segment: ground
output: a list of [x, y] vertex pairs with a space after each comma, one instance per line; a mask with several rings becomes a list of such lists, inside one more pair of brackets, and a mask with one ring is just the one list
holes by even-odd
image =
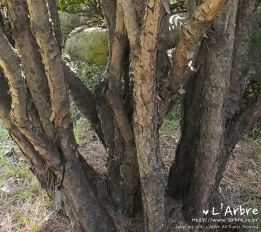
[[[64, 232], [73, 231], [67, 218], [59, 212], [55, 212], [53, 203], [39, 186], [36, 180], [30, 171], [25, 160], [13, 142], [8, 137], [8, 135], [1, 125], [0, 140], [1, 140], [0, 151], [0, 195], [0, 231], [7, 232], [11, 231]], [[220, 195], [222, 199], [222, 203], [233, 207], [239, 205], [252, 208], [260, 206], [261, 180], [259, 171], [261, 167], [260, 155], [261, 153], [261, 146], [252, 140], [248, 139], [243, 139], [236, 147], [230, 160], [221, 184]], [[83, 120], [75, 131], [81, 152], [93, 167], [102, 173], [106, 173], [106, 153], [101, 144], [87, 126], [85, 128], [81, 125], [88, 124]], [[179, 137], [179, 132], [171, 134], [169, 130], [161, 131], [161, 152], [163, 156], [166, 174], [174, 158], [175, 152]], [[196, 231], [188, 228], [183, 220], [181, 210], [182, 204], [178, 201], [167, 199], [167, 209], [169, 217], [169, 231]], [[131, 219], [125, 218], [114, 212], [110, 206], [107, 206], [118, 227], [118, 231], [142, 232], [142, 218]], [[209, 231], [220, 231], [213, 229], [209, 229]], [[246, 231], [260, 231], [247, 229]], [[104, 193], [101, 188], [101, 195]], [[260, 217], [257, 213], [256, 218]], [[210, 225], [216, 225], [215, 222]]]

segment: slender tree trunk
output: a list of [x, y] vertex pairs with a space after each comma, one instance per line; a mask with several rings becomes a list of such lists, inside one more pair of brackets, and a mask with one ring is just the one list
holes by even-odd
[[192, 177], [194, 172], [195, 160], [198, 155], [199, 142], [200, 138], [200, 125], [201, 121], [202, 101], [201, 97], [202, 95], [202, 87], [204, 82], [205, 64], [205, 55], [206, 49], [201, 49], [196, 68], [199, 69], [198, 73], [192, 76], [186, 89], [186, 96], [182, 103], [182, 107], [181, 136], [176, 152], [174, 163], [171, 167], [169, 172], [167, 193], [168, 195], [178, 199], [185, 199], [189, 193], [192, 180]]
[[[103, 130], [106, 147], [109, 155], [108, 162], [108, 167], [109, 189], [110, 197], [115, 208], [123, 214], [129, 216], [134, 216], [140, 207], [141, 202], [140, 193], [140, 182], [136, 152], [136, 147], [133, 129], [131, 123], [132, 118], [129, 115], [133, 114], [131, 105], [123, 103], [126, 91], [131, 88], [128, 73], [124, 73], [123, 69], [126, 51], [128, 49], [126, 31], [124, 23], [123, 11], [121, 5], [121, 1], [117, 0], [117, 7], [112, 8], [113, 5], [108, 6], [105, 1], [101, 1], [103, 8], [104, 14], [107, 18], [109, 29], [109, 38], [110, 50], [109, 59], [107, 65], [107, 69], [104, 75], [105, 81], [99, 84], [95, 92], [99, 116]], [[122, 84], [123, 80], [125, 85], [123, 89]], [[124, 75], [128, 80], [124, 79]]]
[[[165, 202], [165, 181], [161, 155], [159, 147], [159, 118], [157, 113], [158, 109], [157, 90], [157, 80], [156, 76], [157, 72], [157, 46], [158, 42], [157, 33], [160, 29], [160, 24], [163, 17], [164, 11], [163, 5], [158, 1], [150, 1], [150, 9], [145, 10], [145, 16], [143, 19], [143, 28], [134, 32], [131, 24], [138, 21], [133, 14], [131, 19], [129, 19], [133, 6], [130, 0], [122, 2], [125, 15], [124, 18], [131, 48], [131, 56], [133, 64], [134, 88], [134, 130], [141, 183], [142, 194], [145, 225], [145, 231], [166, 231]], [[158, 19], [152, 24], [151, 22], [154, 18]], [[135, 27], [139, 27], [136, 23]]]

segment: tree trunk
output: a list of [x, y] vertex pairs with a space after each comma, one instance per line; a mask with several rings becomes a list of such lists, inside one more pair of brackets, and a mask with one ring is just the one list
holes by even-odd
[[[130, 55], [133, 66], [133, 75], [135, 84], [133, 93], [134, 99], [134, 131], [137, 150], [137, 154], [141, 184], [142, 194], [145, 225], [145, 231], [166, 231], [165, 202], [165, 181], [162, 162], [159, 147], [159, 118], [157, 113], [158, 109], [157, 90], [157, 54], [158, 36], [157, 32], [160, 31], [161, 21], [164, 14], [164, 8], [160, 1], [151, 1], [148, 8], [145, 11], [143, 19], [143, 27], [139, 30], [139, 19], [135, 12], [135, 7], [131, 1], [122, 1], [122, 5], [124, 13], [124, 19], [127, 32], [130, 43], [131, 53]], [[152, 24], [153, 19], [158, 19]]]
[[190, 80], [188, 85], [186, 89], [186, 96], [182, 103], [182, 107], [181, 136], [176, 152], [174, 163], [171, 167], [169, 172], [167, 193], [168, 195], [178, 199], [185, 199], [189, 192], [193, 174], [194, 170], [195, 160], [198, 155], [199, 139], [201, 118], [202, 102], [201, 95], [202, 97], [202, 87], [204, 82], [205, 64], [205, 55], [206, 49], [201, 49], [199, 56], [197, 65], [198, 73], [194, 74]]
[[223, 151], [220, 156], [219, 163], [219, 169], [216, 180], [216, 188], [218, 187], [222, 178], [228, 160], [233, 149], [246, 132], [251, 129], [256, 121], [259, 117], [258, 108], [254, 108], [258, 105], [259, 98], [258, 95], [246, 109], [242, 108], [243, 96], [246, 84], [250, 81], [251, 74], [249, 75], [250, 66], [248, 61], [249, 57], [249, 52], [252, 33], [254, 17], [254, 13], [257, 7], [258, 0], [244, 0], [239, 5], [237, 20], [237, 25], [235, 39], [235, 43], [233, 59], [233, 69], [231, 70], [231, 74], [229, 94], [227, 101], [226, 120], [227, 125], [224, 137], [225, 142]]
[[[100, 203], [89, 184], [85, 174], [81, 168], [77, 147], [74, 137], [70, 118], [68, 94], [64, 80], [61, 60], [58, 48], [52, 33], [52, 27], [48, 17], [48, 12], [46, 3], [42, 1], [28, 1], [32, 25], [40, 50], [41, 58], [35, 45], [36, 41], [28, 42], [33, 38], [30, 31], [27, 14], [23, 10], [27, 2], [8, 1], [13, 20], [14, 26], [17, 30], [15, 36], [18, 48], [23, 55], [22, 59], [26, 61], [30, 60], [30, 56], [43, 61], [38, 63], [34, 59], [29, 62], [23, 62], [26, 75], [25, 77], [20, 65], [21, 61], [17, 53], [8, 42], [1, 29], [0, 34], [1, 41], [0, 46], [0, 64], [8, 80], [10, 88], [12, 105], [11, 103], [7, 108], [5, 98], [1, 103], [3, 121], [20, 148], [26, 155], [33, 166], [33, 170], [43, 186], [46, 188], [50, 196], [54, 197], [54, 185], [59, 185], [63, 196], [63, 201], [70, 210], [69, 215], [77, 231], [116, 231], [114, 224], [108, 213]], [[39, 88], [47, 86], [47, 82], [45, 78], [47, 78], [51, 97], [49, 98], [48, 94], [42, 93], [42, 98], [47, 97], [39, 102]], [[26, 106], [27, 100], [32, 101], [32, 108], [35, 104], [38, 113], [32, 117], [27, 117], [34, 112], [26, 112], [30, 109]], [[27, 83], [31, 93], [32, 99], [28, 99], [31, 95], [27, 94], [24, 78], [27, 78]], [[41, 119], [36, 116], [42, 117], [43, 129], [37, 126]], [[38, 75], [42, 69], [43, 65], [47, 75]], [[40, 28], [45, 28], [49, 33], [47, 37]], [[44, 103], [48, 104], [48, 102], [52, 102], [52, 107], [47, 108]], [[7, 116], [10, 111], [11, 115], [9, 121]], [[101, 217], [104, 223], [99, 223]], [[47, 128], [53, 128], [53, 132]], [[37, 81], [32, 84], [32, 80]], [[7, 100], [11, 98], [6, 96]]]
[[[239, 109], [239, 103], [241, 99], [243, 88], [246, 84], [245, 73], [241, 70], [244, 68], [237, 69], [238, 61], [246, 59], [250, 40], [249, 31], [240, 37], [235, 37], [242, 32], [241, 27], [248, 24], [241, 23], [237, 20], [244, 20], [244, 14], [249, 17], [255, 3], [249, 4], [247, 0], [240, 3], [238, 12], [238, 2], [234, 1], [226, 6], [223, 12], [214, 23], [211, 31], [206, 35], [212, 39], [207, 40], [201, 45], [206, 47], [201, 50], [197, 67], [200, 67], [198, 74], [197, 80], [191, 80], [187, 89], [187, 94], [184, 104], [184, 114], [182, 136], [176, 154], [175, 161], [171, 168], [168, 183], [168, 194], [175, 197], [184, 199], [183, 213], [188, 223], [191, 223], [191, 218], [202, 218], [203, 214], [203, 210], [208, 210], [213, 192], [217, 189], [230, 154], [243, 133], [250, 127], [257, 118], [258, 111], [256, 108], [256, 115], [247, 121], [245, 117], [246, 113], [251, 107], [244, 112], [235, 117], [235, 109]], [[243, 77], [235, 86], [234, 84], [239, 78], [239, 74]], [[243, 54], [238, 47], [239, 45], [244, 47]], [[234, 115], [233, 119], [229, 124], [225, 124], [231, 119], [231, 115]], [[235, 52], [239, 58], [233, 57]], [[235, 70], [235, 72], [227, 72], [227, 70]], [[236, 38], [242, 42], [236, 42]], [[205, 49], [206, 55], [202, 54]], [[258, 100], [252, 104], [256, 105]], [[238, 94], [234, 94], [236, 89]], [[233, 85], [229, 84], [230, 80]], [[232, 103], [234, 107], [230, 107]], [[236, 134], [239, 136], [232, 136]]]
[[[112, 202], [116, 209], [125, 215], [133, 217], [137, 212], [141, 205], [140, 188], [140, 179], [138, 169], [136, 146], [132, 125], [132, 117], [129, 116], [133, 113], [132, 102], [126, 101], [128, 97], [124, 94], [131, 89], [129, 73], [124, 72], [124, 65], [129, 65], [131, 63], [124, 64], [126, 50], [128, 50], [126, 33], [124, 23], [123, 10], [121, 6], [121, 1], [117, 1], [117, 7], [113, 8], [111, 3], [109, 7], [104, 1], [102, 1], [104, 14], [107, 18], [109, 26], [109, 40], [110, 48], [109, 59], [107, 65], [107, 69], [104, 75], [104, 82], [100, 83], [96, 89], [95, 93], [97, 101], [97, 107], [105, 138], [106, 147], [109, 155], [108, 162], [109, 191]], [[124, 81], [124, 88], [122, 84]]]
[[[167, 193], [184, 200], [184, 214], [189, 223], [190, 217], [201, 217], [204, 209], [208, 208], [212, 194], [219, 183], [230, 153], [240, 136], [251, 127], [261, 113], [260, 103], [261, 95], [256, 96], [252, 103], [238, 114], [236, 112], [240, 104], [245, 82], [237, 74], [243, 75], [247, 49], [241, 54], [239, 49], [243, 42], [248, 44], [250, 37], [245, 35], [247, 30], [244, 26], [254, 4], [249, 0], [239, 1], [244, 21], [236, 20], [238, 1], [229, 2], [219, 19], [213, 23], [214, 18], [227, 0], [207, 0], [197, 7], [187, 23], [182, 29], [180, 42], [173, 51], [171, 70], [163, 70], [161, 58], [165, 51], [159, 42], [166, 13], [161, 0], [146, 1], [130, 0], [99, 0], [108, 25], [109, 43], [109, 57], [106, 70], [94, 93], [87, 89], [72, 71], [61, 61], [61, 35], [58, 25], [58, 15], [53, 0], [10, 0], [8, 2], [17, 50], [14, 50], [0, 28], [0, 65], [4, 75], [0, 72], [0, 116], [13, 138], [29, 161], [36, 176], [52, 198], [55, 196], [54, 186], [60, 187], [65, 208], [77, 231], [116, 231], [113, 221], [96, 196], [95, 179], [101, 177], [85, 160], [78, 152], [71, 121], [68, 96], [69, 92], [77, 106], [88, 119], [108, 153], [108, 166], [107, 185], [110, 201], [119, 213], [129, 216], [134, 216], [142, 206], [146, 231], [165, 232], [167, 228], [165, 205], [165, 176], [159, 146], [159, 126], [167, 112], [171, 109], [182, 89], [186, 89], [186, 97], [183, 104], [182, 136], [176, 154], [175, 161], [170, 170]], [[189, 1], [191, 15], [195, 4], [202, 1]], [[203, 33], [207, 38], [200, 43]], [[235, 36], [240, 36], [239, 40], [235, 41]], [[247, 120], [247, 113], [252, 115]], [[236, 59], [240, 61], [237, 68]], [[229, 81], [234, 85], [229, 87]], [[212, 24], [212, 29], [207, 31]], [[170, 63], [167, 59], [166, 66]]]

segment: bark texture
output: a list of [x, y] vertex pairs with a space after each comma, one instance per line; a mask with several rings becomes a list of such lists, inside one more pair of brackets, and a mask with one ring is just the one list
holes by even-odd
[[134, 130], [136, 142], [137, 152], [141, 183], [145, 224], [145, 231], [166, 231], [165, 206], [165, 181], [162, 162], [159, 147], [159, 120], [157, 112], [158, 110], [156, 69], [157, 55], [158, 32], [160, 29], [160, 23], [163, 17], [164, 9], [160, 2], [155, 1], [151, 1], [148, 8], [145, 12], [145, 16], [143, 20], [143, 26], [140, 32], [140, 36], [134, 35], [139, 31], [131, 32], [134, 20], [130, 23], [126, 17], [128, 11], [127, 4], [123, 6], [125, 15], [126, 26], [130, 42], [130, 46], [134, 49], [132, 55], [133, 59], [134, 91]]
[[[70, 119], [68, 92], [63, 75], [63, 70], [59, 51], [54, 38], [54, 34], [51, 33], [53, 29], [48, 17], [48, 9], [45, 1], [28, 1], [31, 22], [40, 49], [39, 53], [27, 20], [27, 11], [23, 12], [26, 6], [26, 2], [9, 1], [14, 26], [17, 30], [16, 38], [19, 50], [23, 55], [26, 76], [21, 67], [21, 60], [17, 52], [13, 49], [2, 31], [0, 31], [1, 42], [0, 45], [0, 65], [4, 72], [9, 84], [11, 97], [5, 96], [12, 101], [8, 109], [5, 104], [1, 102], [1, 115], [5, 124], [9, 130], [13, 138], [29, 160], [33, 167], [34, 172], [51, 197], [53, 197], [53, 190], [54, 184], [61, 183], [65, 203], [70, 206], [70, 216], [74, 224], [77, 231], [116, 231], [115, 227], [110, 217], [98, 200], [88, 182], [84, 177], [84, 173], [80, 166], [79, 157]], [[48, 98], [48, 91], [43, 94], [43, 104], [39, 100], [39, 86], [47, 87], [47, 79], [49, 88], [52, 98]], [[40, 114], [43, 119], [43, 123], [45, 131], [41, 130], [38, 126], [40, 119], [36, 119]], [[43, 70], [43, 64], [47, 75], [36, 75]], [[46, 28], [49, 33], [47, 37], [40, 28]], [[32, 117], [27, 117], [36, 110], [39, 112]], [[103, 224], [98, 223], [101, 217], [105, 220]], [[11, 114], [10, 119], [6, 118], [9, 110]], [[49, 101], [53, 107], [46, 107]], [[33, 78], [39, 81], [35, 83], [32, 83]], [[28, 105], [25, 104], [32, 100], [32, 104]], [[38, 63], [31, 58], [36, 57], [36, 61], [41, 61]], [[32, 89], [30, 89], [30, 84], [26, 85], [30, 80]], [[25, 90], [29, 88], [31, 94]], [[50, 129], [54, 127], [54, 134]], [[28, 40], [33, 43], [27, 44]], [[25, 62], [27, 61], [32, 62], [33, 64]], [[39, 17], [34, 17], [37, 13]], [[31, 110], [28, 114], [26, 110]]]
[[213, 26], [214, 32], [217, 36], [214, 45], [207, 42], [209, 48], [206, 55], [206, 73], [202, 95], [202, 114], [199, 145], [198, 149], [199, 153], [195, 160], [194, 174], [191, 183], [189, 195], [185, 207], [185, 215], [187, 219], [194, 218], [203, 218], [203, 210], [208, 209], [211, 199], [212, 194], [215, 189], [215, 181], [219, 165], [219, 157], [224, 145], [224, 138], [226, 109], [225, 105], [227, 97], [227, 90], [229, 87], [230, 73], [226, 70], [231, 70], [232, 66], [235, 36], [235, 25], [238, 1], [234, 1], [225, 6], [224, 10], [215, 21]]
[[[203, 41], [198, 61], [197, 68], [198, 69], [197, 80], [190, 80], [187, 90], [187, 94], [184, 104], [184, 113], [182, 135], [177, 151], [174, 164], [171, 168], [168, 183], [168, 194], [175, 197], [184, 199], [184, 214], [187, 221], [191, 224], [191, 218], [198, 218], [203, 216], [203, 210], [208, 209], [214, 191], [216, 191], [221, 179], [231, 152], [240, 138], [240, 131], [243, 133], [247, 131], [255, 120], [259, 117], [258, 112], [258, 107], [254, 109], [257, 114], [246, 119], [246, 113], [251, 107], [250, 105], [244, 110], [237, 115], [236, 111], [240, 110], [240, 103], [246, 81], [243, 70], [246, 65], [241, 69], [241, 65], [237, 70], [239, 60], [247, 60], [248, 48], [252, 31], [242, 32], [242, 25], [247, 25], [251, 24], [250, 15], [254, 8], [255, 3], [246, 1], [238, 2], [234, 1], [226, 5], [223, 12], [219, 14], [211, 29], [206, 35], [209, 39]], [[258, 100], [258, 96], [252, 104], [256, 104]], [[238, 49], [241, 46], [245, 46], [243, 50]], [[248, 19], [245, 24], [241, 21]], [[237, 35], [244, 33], [240, 38]], [[234, 85], [237, 79], [239, 83]], [[234, 93], [237, 88], [237, 94]]]
[[[217, 14], [223, 6], [228, 0], [215, 0], [217, 1], [206, 0], [200, 5], [195, 9], [194, 14], [190, 18], [186, 24], [182, 29], [180, 40], [173, 52], [172, 59], [172, 67], [169, 73], [168, 79], [161, 89], [159, 95], [162, 100], [161, 100], [159, 108], [160, 117], [164, 117], [168, 113], [170, 108], [173, 106], [173, 102], [176, 98], [178, 89], [183, 88], [187, 85], [191, 72], [192, 68], [195, 64], [193, 61], [194, 56], [198, 46], [200, 45], [199, 40], [209, 27]], [[191, 61], [193, 63], [188, 63]]]
[[[106, 210], [96, 196], [97, 188], [94, 181], [101, 176], [85, 160], [80, 154], [74, 137], [69, 105], [69, 93], [80, 110], [88, 119], [108, 153], [108, 164], [107, 185], [110, 201], [118, 212], [126, 216], [135, 216], [143, 208], [145, 231], [158, 232], [167, 232], [165, 205], [166, 180], [159, 145], [159, 128], [162, 121], [177, 99], [182, 88], [187, 92], [183, 104], [182, 136], [177, 149], [175, 160], [169, 174], [167, 193], [171, 196], [184, 199], [184, 215], [189, 223], [191, 217], [202, 217], [203, 210], [208, 208], [214, 191], [219, 184], [230, 153], [238, 140], [253, 124], [261, 114], [260, 95], [255, 96], [246, 108], [241, 109], [240, 105], [246, 81], [248, 45], [250, 38], [251, 14], [255, 7], [255, 1], [246, 0], [236, 1], [219, 0], [189, 1], [189, 12], [191, 16], [187, 23], [182, 27], [180, 41], [172, 53], [171, 59], [165, 54], [160, 41], [163, 19], [167, 13], [161, 0], [99, 0], [108, 27], [109, 41], [109, 54], [107, 66], [102, 80], [92, 93], [61, 60], [61, 36], [56, 6], [54, 0], [10, 0], [8, 3], [17, 51], [13, 48], [0, 27], [0, 117], [29, 162], [35, 175], [51, 197], [54, 196], [54, 185], [61, 184], [64, 206], [77, 231], [116, 231], [114, 223]], [[221, 10], [226, 3], [225, 9]]]

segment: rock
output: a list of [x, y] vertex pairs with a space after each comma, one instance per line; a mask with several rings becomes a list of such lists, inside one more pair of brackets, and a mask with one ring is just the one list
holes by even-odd
[[170, 39], [169, 46], [171, 47], [175, 47], [177, 44], [179, 40], [181, 27], [184, 23], [186, 23], [188, 19], [188, 14], [186, 13], [178, 13], [180, 14], [175, 14], [170, 16], [169, 19], [169, 27]]
[[108, 55], [108, 39], [107, 30], [95, 27], [89, 28], [87, 26], [83, 26], [75, 29], [70, 34], [66, 41], [64, 51], [71, 56], [79, 59], [84, 62], [92, 64], [105, 65], [107, 61]]
[[88, 18], [86, 15], [82, 14], [73, 14], [65, 12], [63, 12], [59, 11], [58, 14], [59, 14], [60, 26], [61, 28], [62, 36], [66, 36], [70, 34], [70, 32], [76, 28], [81, 26], [86, 25], [87, 20], [88, 22]]
[[177, 44], [179, 40], [180, 34], [180, 30], [182, 25], [187, 22], [188, 18], [188, 14], [186, 13], [179, 13], [177, 14], [167, 15], [163, 20], [162, 26], [163, 24], [161, 39], [162, 50], [171, 49], [169, 48], [174, 48]]

